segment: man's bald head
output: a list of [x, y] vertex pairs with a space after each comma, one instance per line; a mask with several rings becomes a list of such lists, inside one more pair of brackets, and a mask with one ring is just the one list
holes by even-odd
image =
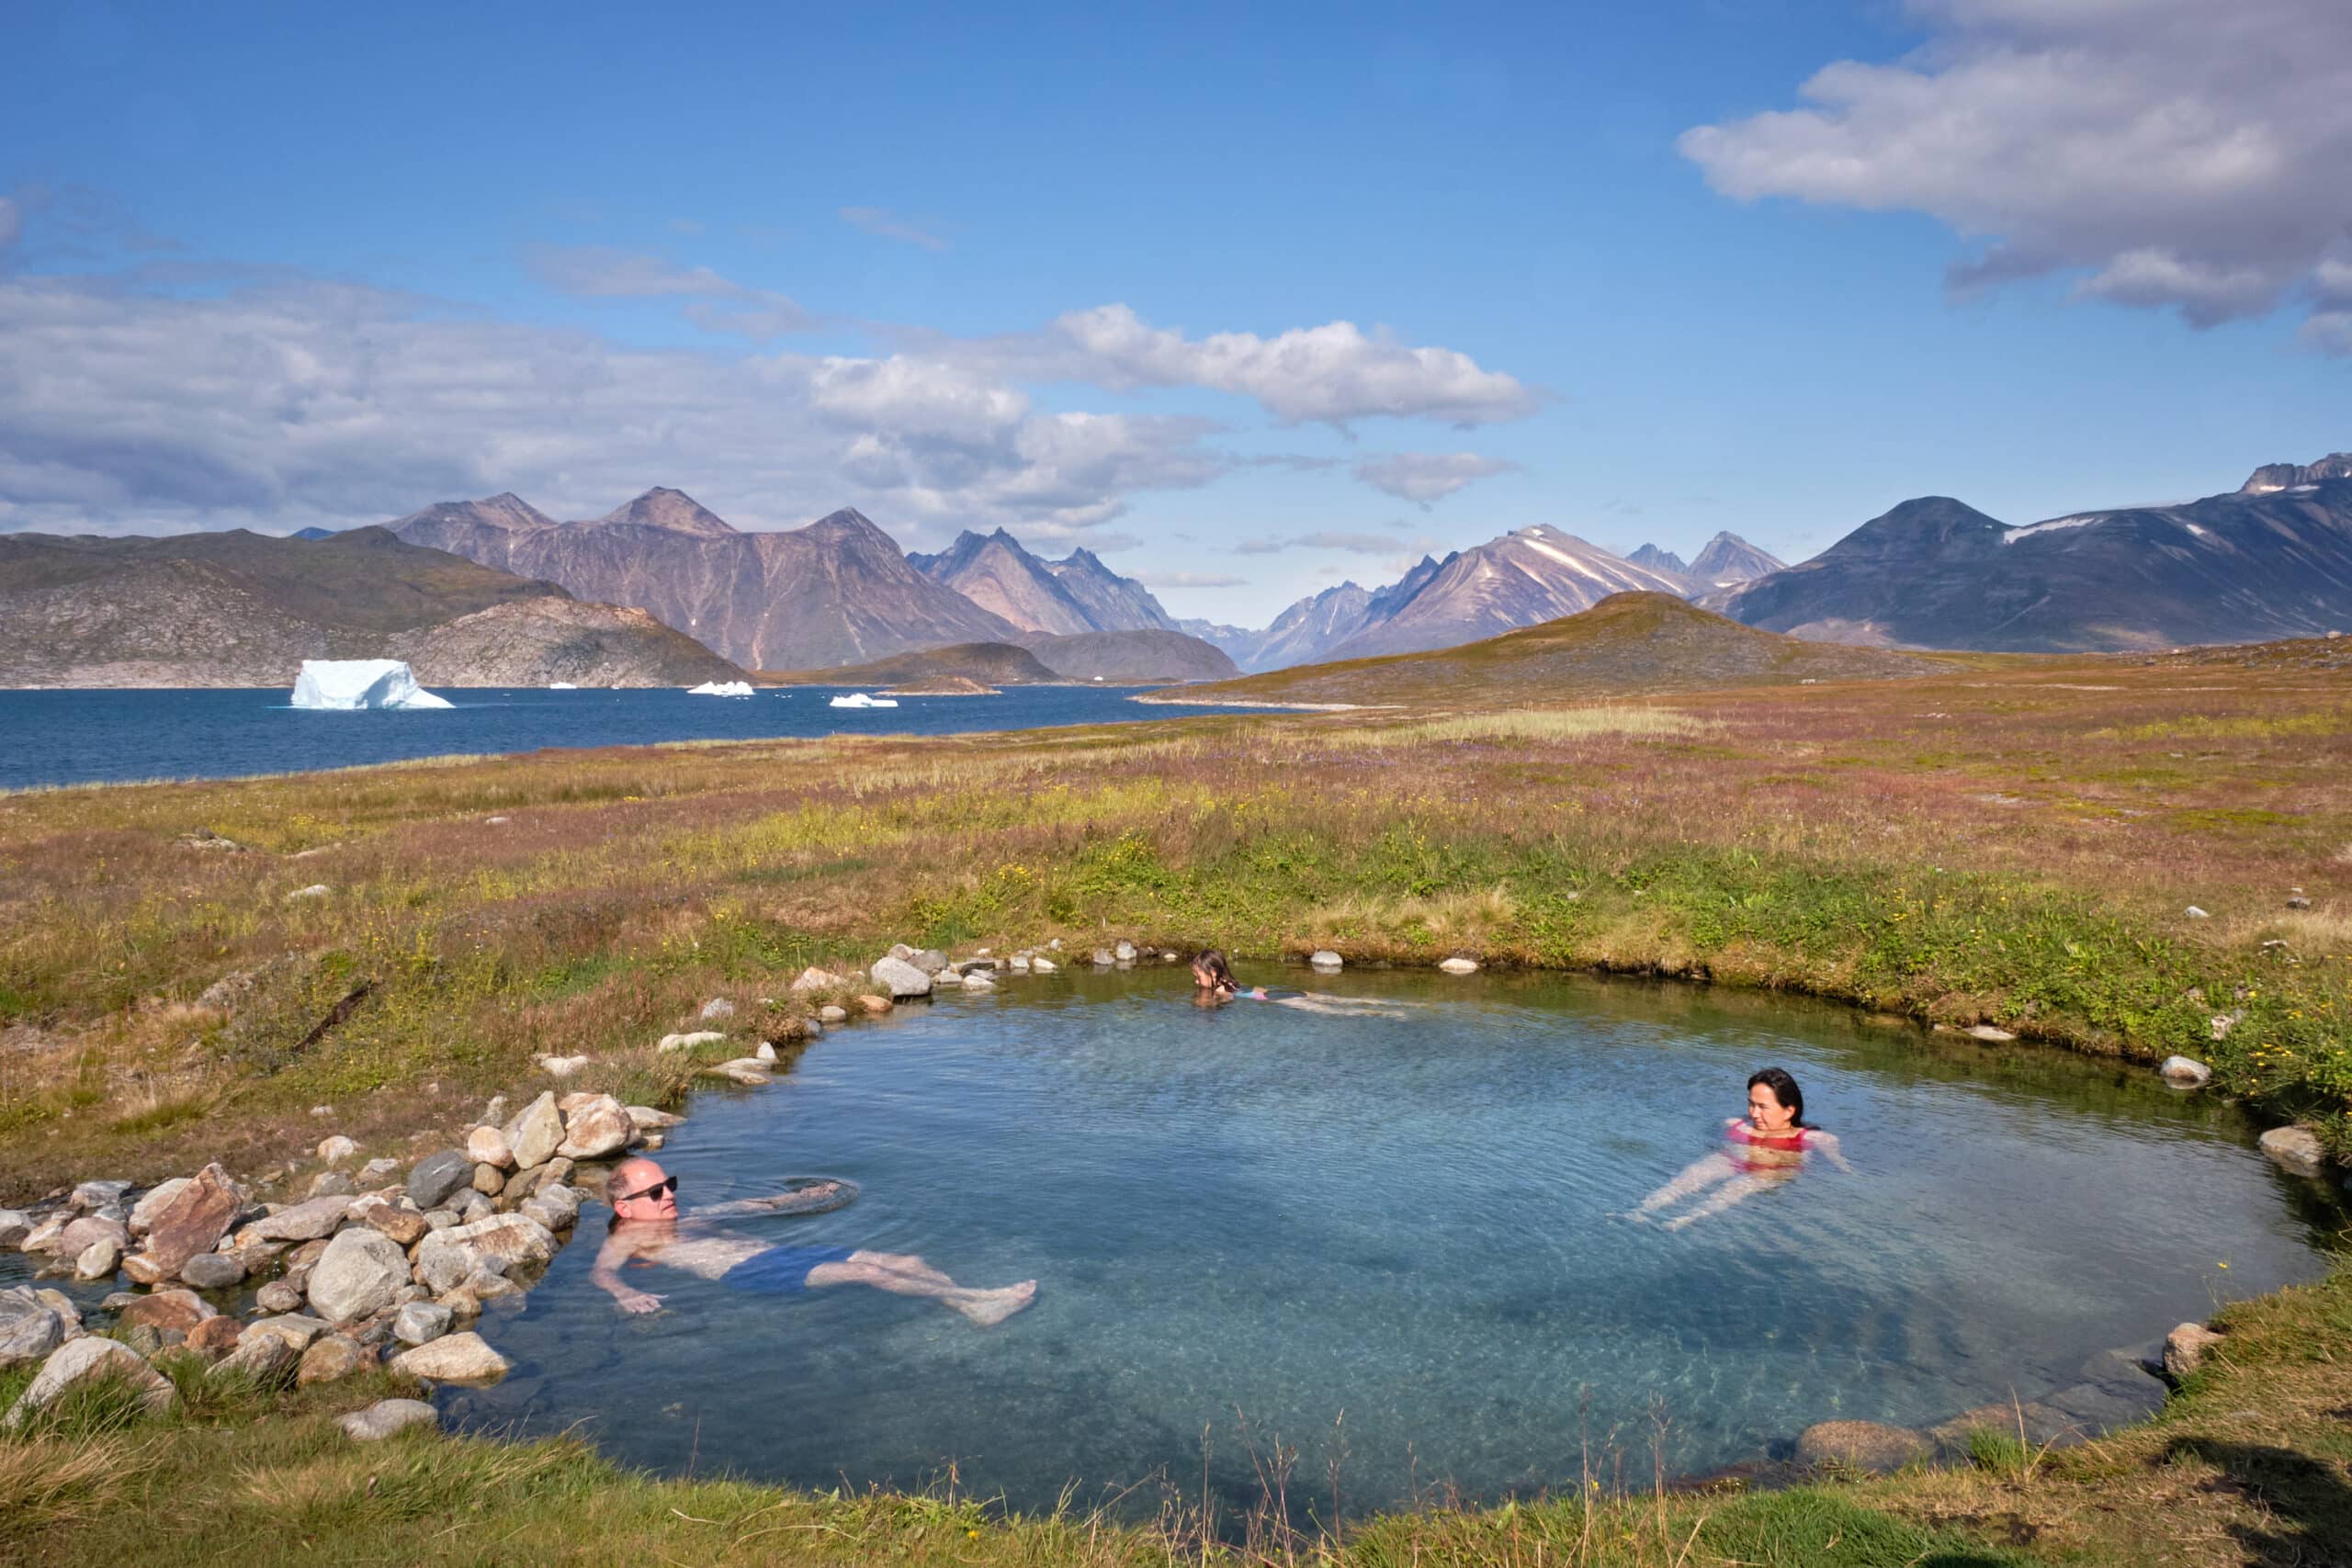
[[634, 1156], [615, 1167], [608, 1179], [607, 1189], [616, 1218], [627, 1220], [673, 1219], [677, 1213], [675, 1185], [658, 1162], [647, 1157]]

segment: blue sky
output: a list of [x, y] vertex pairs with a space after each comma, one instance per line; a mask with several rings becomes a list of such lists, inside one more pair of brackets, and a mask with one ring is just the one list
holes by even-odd
[[2010, 521], [2233, 488], [2252, 466], [2352, 446], [2352, 9], [2335, 0], [2248, 0], [2222, 23], [2192, 0], [1660, 3], [1645, 6], [1043, 8], [530, 7], [17, 7], [0, 132], [0, 526], [109, 532], [353, 524], [509, 487], [558, 516], [595, 515], [654, 483], [679, 486], [743, 526], [791, 526], [854, 503], [912, 549], [1001, 524], [1047, 554], [1086, 543], [1184, 613], [1252, 624], [1341, 576], [1385, 581], [1407, 558], [1545, 522], [1621, 550], [1650, 538], [1686, 553], [1724, 527], [1795, 560], [1909, 495], [1949, 492]]

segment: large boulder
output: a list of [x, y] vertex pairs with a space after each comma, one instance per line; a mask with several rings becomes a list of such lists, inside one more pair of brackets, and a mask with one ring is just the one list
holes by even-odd
[[564, 1127], [551, 1090], [539, 1095], [501, 1131], [518, 1168], [528, 1168], [545, 1162], [553, 1156], [563, 1139]]
[[332, 1235], [345, 1219], [351, 1201], [345, 1197], [329, 1196], [312, 1199], [283, 1208], [254, 1222], [240, 1236], [250, 1234], [254, 1239], [298, 1242], [317, 1240]]
[[68, 1343], [51, 1354], [0, 1426], [13, 1430], [27, 1418], [71, 1391], [107, 1380], [119, 1380], [137, 1393], [141, 1403], [153, 1412], [169, 1408], [177, 1398], [176, 1388], [125, 1345], [104, 1337], [87, 1337]]
[[538, 1222], [520, 1213], [508, 1213], [431, 1233], [417, 1247], [414, 1263], [415, 1278], [437, 1294], [458, 1288], [481, 1269], [498, 1276], [522, 1265], [546, 1263], [553, 1258], [558, 1245], [552, 1233]]
[[635, 1126], [625, 1107], [610, 1095], [595, 1095], [569, 1112], [565, 1126], [565, 1138], [556, 1153], [574, 1160], [602, 1158], [624, 1150], [635, 1134]]
[[180, 1187], [170, 1201], [152, 1215], [147, 1229], [146, 1256], [164, 1279], [178, 1274], [193, 1257], [212, 1251], [230, 1227], [241, 1206], [241, 1200], [227, 1172], [217, 1164], [209, 1164]]
[[933, 988], [933, 976], [903, 958], [886, 956], [872, 966], [869, 976], [876, 986], [886, 988], [893, 1000], [929, 995]]
[[67, 1327], [62, 1316], [27, 1287], [19, 1286], [0, 1291], [0, 1371], [40, 1361], [65, 1340]]
[[217, 1314], [215, 1308], [190, 1291], [178, 1289], [146, 1294], [124, 1305], [117, 1315], [118, 1328], [144, 1325], [160, 1330], [177, 1329], [184, 1333]]
[[475, 1163], [464, 1149], [452, 1149], [437, 1152], [416, 1164], [407, 1180], [407, 1196], [421, 1211], [434, 1208], [471, 1181]]
[[371, 1228], [356, 1227], [337, 1234], [312, 1269], [306, 1291], [312, 1309], [332, 1322], [349, 1322], [364, 1318], [393, 1303], [396, 1293], [410, 1282], [410, 1266], [403, 1249], [390, 1237]]
[[338, 1427], [355, 1441], [379, 1441], [409, 1427], [421, 1426], [437, 1427], [439, 1416], [431, 1404], [413, 1399], [397, 1398], [384, 1400], [339, 1418]]
[[112, 1243], [119, 1254], [129, 1249], [130, 1238], [127, 1226], [119, 1221], [94, 1215], [86, 1215], [70, 1222], [61, 1234], [56, 1249], [62, 1256], [74, 1258], [88, 1250], [94, 1243], [103, 1240]]
[[1933, 1450], [1928, 1438], [1913, 1430], [1869, 1421], [1835, 1421], [1819, 1423], [1806, 1428], [1799, 1437], [1794, 1456], [1800, 1464], [1814, 1468], [1835, 1467], [1889, 1472], [1929, 1457]]
[[492, 1382], [503, 1376], [512, 1364], [471, 1330], [447, 1335], [401, 1352], [390, 1362], [393, 1370], [407, 1375], [441, 1382]]
[[155, 1220], [191, 1182], [190, 1178], [171, 1178], [158, 1184], [142, 1195], [129, 1212], [128, 1227], [134, 1236], [143, 1235], [152, 1229]]

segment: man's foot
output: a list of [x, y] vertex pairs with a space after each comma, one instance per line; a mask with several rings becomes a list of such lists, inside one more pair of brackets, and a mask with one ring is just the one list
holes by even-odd
[[976, 1325], [985, 1326], [996, 1325], [1034, 1303], [1037, 1287], [1035, 1280], [1031, 1280], [1001, 1289], [974, 1292], [965, 1300], [956, 1303], [956, 1309]]

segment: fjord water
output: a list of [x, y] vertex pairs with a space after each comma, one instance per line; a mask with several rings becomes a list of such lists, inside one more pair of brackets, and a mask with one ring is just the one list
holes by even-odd
[[235, 689], [0, 691], [0, 789], [131, 780], [220, 778], [358, 765], [455, 754], [496, 754], [554, 747], [595, 747], [697, 739], [743, 739], [834, 734], [941, 734], [1131, 721], [1231, 709], [1135, 704], [1126, 699], [1141, 687], [1086, 686], [1011, 687], [991, 697], [903, 697], [895, 709], [833, 709], [828, 700], [841, 689], [806, 687], [761, 691], [748, 699], [696, 696], [671, 688], [617, 690], [439, 689], [454, 706], [441, 710], [327, 711], [292, 708], [286, 690]]
[[[662, 1155], [687, 1204], [762, 1194], [797, 1176], [851, 1177], [864, 1191], [841, 1212], [742, 1223], [763, 1238], [918, 1253], [970, 1285], [1039, 1280], [1037, 1304], [997, 1328], [978, 1330], [934, 1304], [846, 1287], [786, 1297], [749, 1294], [665, 1269], [630, 1270], [629, 1282], [667, 1298], [661, 1315], [627, 1318], [588, 1278], [604, 1210], [516, 1312], [486, 1317], [482, 1331], [518, 1365], [503, 1385], [444, 1396], [464, 1423], [546, 1433], [577, 1423], [614, 1456], [671, 1472], [736, 1472], [809, 1485], [937, 1483], [1028, 1510], [1143, 1482], [1124, 1506], [1153, 1506], [1159, 1483], [1237, 1510], [1259, 1495], [1250, 1450], [1299, 1449], [1292, 1506], [1328, 1514], [1332, 1454], [1345, 1513], [1396, 1505], [1448, 1483], [1476, 1498], [1576, 1485], [1582, 1449], [1646, 1482], [1656, 1413], [1668, 1472], [1688, 1474], [1782, 1451], [1806, 1424], [1842, 1417], [1919, 1424], [2069, 1384], [2099, 1351], [2147, 1348], [2177, 1322], [2321, 1271], [2318, 1239], [2335, 1222], [2316, 1187], [2277, 1175], [2225, 1107], [2168, 1090], [2145, 1068], [1874, 1027], [1833, 1008], [1614, 982], [1353, 971], [1316, 989], [1396, 1000], [1396, 1017], [1329, 1018], [1249, 1001], [1204, 1012], [1173, 967], [1012, 980], [993, 997], [956, 994], [822, 1039], [768, 1089], [700, 1094]], [[1764, 1064], [1795, 1072], [1814, 1119], [1839, 1134], [1857, 1174], [1817, 1168], [1677, 1234], [1611, 1218], [1710, 1146]]]

